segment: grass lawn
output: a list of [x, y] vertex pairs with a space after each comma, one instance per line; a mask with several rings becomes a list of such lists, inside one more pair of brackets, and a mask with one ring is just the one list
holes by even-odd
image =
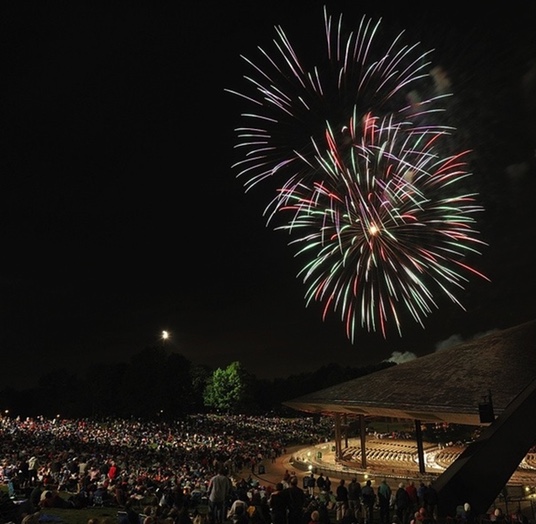
[[41, 511], [41, 514], [51, 515], [61, 519], [55, 522], [66, 524], [86, 524], [90, 518], [98, 518], [111, 517], [113, 522], [118, 522], [117, 515], [117, 508], [105, 508], [66, 509], [52, 508]]
[[[57, 522], [59, 524], [86, 524], [90, 518], [97, 518], [102, 519], [106, 517], [112, 518], [112, 522], [116, 523], [118, 520], [117, 516], [118, 508], [114, 507], [90, 507], [92, 508], [76, 509], [50, 508], [41, 511], [41, 515], [51, 515], [54, 519], [51, 523]], [[6, 485], [0, 485], [0, 490], [7, 494], [8, 490]], [[69, 493], [60, 493], [61, 496], [66, 499], [69, 497]]]

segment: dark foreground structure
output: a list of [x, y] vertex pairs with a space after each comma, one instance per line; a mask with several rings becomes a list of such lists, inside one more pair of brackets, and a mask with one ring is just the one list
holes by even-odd
[[[365, 449], [365, 417], [378, 416], [415, 421], [421, 472], [425, 473], [420, 427], [421, 422], [444, 422], [484, 427], [479, 439], [468, 446], [466, 450], [433, 484], [439, 495], [438, 517], [454, 515], [457, 507], [469, 501], [476, 514], [485, 514], [536, 441], [536, 319], [529, 322], [482, 337], [390, 368], [285, 402], [286, 405], [300, 411], [333, 416], [335, 420], [336, 457], [342, 456], [341, 443], [341, 420], [351, 416], [360, 418], [361, 424], [361, 447]], [[364, 452], [362, 467], [366, 468], [366, 460]]]

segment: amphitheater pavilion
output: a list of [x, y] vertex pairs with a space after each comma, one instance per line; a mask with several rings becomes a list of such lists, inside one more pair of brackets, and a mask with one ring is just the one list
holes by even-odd
[[[531, 447], [536, 443], [536, 319], [517, 326], [492, 333], [483, 337], [449, 348], [349, 381], [284, 402], [286, 406], [303, 412], [333, 416], [335, 423], [335, 457], [342, 458], [344, 430], [350, 417], [359, 419], [362, 450], [365, 450], [365, 422], [367, 417], [382, 417], [414, 421], [420, 470], [423, 474], [425, 465], [420, 422], [443, 422], [483, 427], [481, 434], [433, 484], [440, 496], [439, 512], [445, 515], [452, 513], [452, 508], [466, 503], [469, 492], [474, 510], [483, 514], [499, 494]], [[362, 467], [366, 469], [366, 454], [362, 453]]]

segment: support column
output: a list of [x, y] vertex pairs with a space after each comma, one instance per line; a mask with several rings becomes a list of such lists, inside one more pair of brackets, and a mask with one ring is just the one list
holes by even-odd
[[422, 435], [422, 431], [421, 424], [420, 420], [415, 420], [415, 429], [417, 445], [418, 457], [419, 467], [419, 471], [421, 474], [425, 474], [425, 464], [424, 451]]
[[341, 454], [341, 420], [340, 413], [335, 413], [335, 461], [336, 461], [340, 460]]
[[367, 469], [366, 452], [366, 430], [365, 415], [358, 415], [359, 419], [360, 432], [361, 448], [361, 465], [363, 469]]

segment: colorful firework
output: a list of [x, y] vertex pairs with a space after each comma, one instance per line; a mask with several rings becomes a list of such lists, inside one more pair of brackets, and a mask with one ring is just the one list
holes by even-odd
[[347, 155], [341, 154], [331, 131], [327, 131], [328, 150], [317, 158], [318, 167], [324, 176], [308, 185], [304, 183], [282, 193], [280, 212], [291, 212], [291, 219], [282, 228], [296, 235], [291, 244], [297, 247], [297, 254], [306, 256], [308, 261], [300, 273], [308, 287], [306, 294], [307, 304], [314, 300], [324, 303], [324, 318], [330, 310], [340, 311], [347, 335], [353, 341], [357, 328], [363, 327], [370, 331], [380, 331], [385, 338], [388, 324], [395, 324], [401, 335], [400, 308], [404, 307], [419, 324], [436, 306], [433, 290], [441, 291], [461, 307], [452, 290], [463, 288], [466, 272], [486, 278], [463, 261], [483, 243], [478, 239], [473, 215], [483, 209], [476, 203], [474, 194], [452, 195], [454, 189], [468, 174], [464, 169], [464, 153], [443, 158], [437, 154], [439, 134], [428, 135], [419, 131], [406, 132], [402, 126], [368, 115], [359, 125], [350, 127], [352, 146]]
[[261, 49], [266, 66], [261, 67], [246, 59], [255, 74], [244, 78], [255, 87], [251, 95], [231, 91], [250, 102], [257, 110], [241, 115], [248, 124], [237, 129], [238, 145], [244, 157], [234, 165], [247, 191], [260, 182], [273, 179], [279, 188], [267, 208], [268, 224], [276, 216], [291, 217], [277, 228], [287, 230], [293, 238], [290, 243], [308, 260], [300, 273], [307, 287], [306, 300], [323, 302], [324, 317], [331, 311], [338, 311], [345, 323], [347, 336], [353, 341], [357, 328], [381, 332], [385, 338], [388, 325], [395, 324], [401, 335], [401, 308], [407, 309], [418, 324], [437, 306], [434, 296], [439, 291], [463, 308], [454, 293], [467, 282], [466, 274], [482, 275], [465, 262], [468, 254], [479, 254], [477, 247], [484, 243], [478, 239], [474, 214], [482, 210], [473, 194], [464, 192], [462, 184], [470, 175], [465, 168], [464, 153], [442, 156], [442, 143], [452, 130], [434, 121], [443, 109], [437, 105], [445, 95], [428, 97], [415, 102], [415, 93], [428, 76], [430, 52], [419, 53], [416, 46], [403, 45], [400, 35], [386, 46], [379, 36], [380, 24], [363, 17], [356, 33], [342, 38], [342, 16], [335, 26], [325, 10], [328, 66], [308, 69], [301, 63], [281, 28], [277, 28], [276, 59]]

